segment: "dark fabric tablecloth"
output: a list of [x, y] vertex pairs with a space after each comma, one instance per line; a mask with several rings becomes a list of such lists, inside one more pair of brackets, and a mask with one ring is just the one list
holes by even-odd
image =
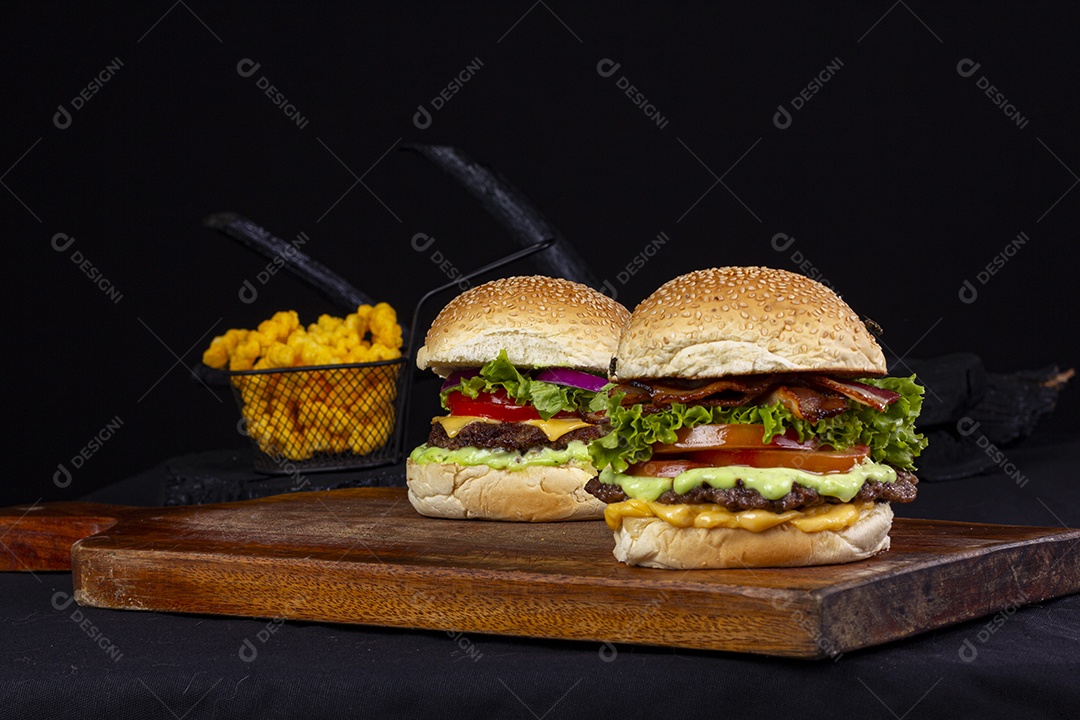
[[[98, 610], [71, 603], [72, 579], [67, 573], [3, 573], [0, 582], [0, 717], [99, 718], [325, 718], [451, 716], [527, 718], [594, 717], [847, 717], [872, 718], [977, 717], [1075, 717], [1080, 715], [1080, 596], [1064, 597], [824, 661], [796, 661], [736, 654], [523, 639], [253, 619]], [[1080, 439], [1060, 437], [1006, 449], [1010, 472], [921, 486], [917, 503], [895, 508], [903, 516], [1050, 526], [1080, 526], [1080, 485], [1076, 476]], [[1028, 480], [1019, 486], [1017, 472]]]

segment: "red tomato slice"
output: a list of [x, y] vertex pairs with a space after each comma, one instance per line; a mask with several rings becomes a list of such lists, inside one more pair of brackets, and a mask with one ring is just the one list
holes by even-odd
[[817, 448], [817, 442], [813, 439], [800, 443], [794, 429], [790, 429], [783, 435], [774, 436], [770, 444], [763, 444], [764, 426], [760, 425], [732, 424], [720, 424], [716, 425], [704, 425], [691, 428], [682, 428], [677, 431], [677, 441], [669, 445], [658, 444], [653, 446], [653, 455], [661, 455], [704, 450], [741, 448], [756, 449], [766, 449], [770, 447], [777, 447], [804, 450], [813, 450]]
[[[542, 419], [539, 413], [531, 404], [519, 405], [501, 389], [492, 393], [480, 392], [475, 400], [459, 392], [452, 392], [446, 398], [452, 416], [477, 416], [507, 422], [517, 422]], [[557, 412], [553, 418], [577, 418], [576, 414], [568, 412]]]
[[742, 465], [760, 468], [780, 467], [793, 468], [816, 473], [830, 473], [850, 471], [854, 465], [866, 459], [869, 455], [869, 446], [856, 446], [840, 451], [815, 451], [776, 449], [744, 449], [710, 450], [691, 453], [689, 457], [694, 461], [711, 466]]
[[674, 477], [690, 469], [736, 465], [763, 468], [793, 468], [821, 474], [849, 471], [857, 463], [869, 456], [869, 446], [856, 446], [842, 451], [817, 451], [774, 449], [741, 449], [709, 450], [687, 453], [684, 458], [652, 460], [632, 466], [626, 471], [629, 475], [649, 477]]
[[688, 470], [699, 468], [712, 467], [707, 463], [684, 460], [652, 460], [630, 466], [626, 471], [627, 475], [642, 477], [661, 477], [672, 478]]
[[506, 422], [518, 422], [526, 420], [537, 420], [541, 417], [533, 405], [518, 405], [501, 390], [492, 393], [480, 392], [475, 399], [469, 397], [460, 392], [452, 392], [447, 397], [447, 404], [450, 410], [450, 414], [456, 416], [475, 416], [488, 418]]

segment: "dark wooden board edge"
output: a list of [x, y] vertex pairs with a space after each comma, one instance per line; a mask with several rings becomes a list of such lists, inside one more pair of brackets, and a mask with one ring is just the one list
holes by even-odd
[[[222, 614], [546, 638], [731, 651], [804, 658], [823, 658], [900, 639], [922, 632], [1080, 590], [1080, 553], [1071, 552], [1080, 541], [1080, 531], [1060, 530], [1049, 536], [971, 550], [941, 562], [917, 561], [904, 573], [812, 591], [712, 587], [675, 583], [659, 588], [646, 581], [588, 579], [526, 571], [486, 571], [478, 569], [386, 566], [373, 557], [372, 562], [338, 562], [306, 558], [223, 557], [212, 552], [121, 549], [109, 548], [107, 536], [79, 541], [72, 550], [76, 598], [82, 604], [108, 608]], [[960, 603], [948, 587], [963, 584], [986, 588], [972, 599]], [[560, 595], [557, 613], [545, 599], [549, 590]]]
[[[226, 567], [211, 553], [98, 549], [84, 541], [73, 547], [75, 598], [80, 604], [113, 609], [163, 611], [347, 623], [426, 630], [442, 630], [526, 637], [748, 652], [778, 656], [813, 657], [818, 653], [813, 625], [799, 626], [784, 622], [793, 607], [813, 616], [820, 616], [820, 601], [809, 592], [776, 590], [747, 595], [742, 587], [663, 591], [644, 581], [633, 585], [541, 573], [387, 566], [377, 561], [340, 563], [302, 558], [232, 558]], [[560, 605], [555, 613], [547, 597], [557, 591]], [[198, 598], [198, 610], [193, 610], [192, 598]], [[668, 602], [677, 591], [679, 602]]]
[[[307, 556], [236, 556], [212, 547], [118, 546], [116, 540], [171, 511], [59, 503], [13, 513], [7, 522], [29, 541], [40, 533], [56, 535], [45, 560], [55, 565], [63, 549], [72, 563], [77, 601], [99, 607], [283, 618], [413, 628], [735, 651], [808, 658], [825, 657], [885, 642], [1025, 604], [1080, 591], [1080, 530], [920, 520], [919, 536], [985, 538], [990, 544], [941, 556], [916, 552], [899, 573], [882, 577], [870, 575], [816, 590], [682, 582], [666, 573], [662, 583], [642, 572], [641, 578], [556, 575], [540, 571], [432, 566], [386, 567], [374, 555], [369, 563]], [[963, 584], [981, 588], [979, 595], [958, 604], [947, 588]], [[554, 611], [544, 597], [548, 590], [560, 593], [560, 607]], [[1016, 541], [1002, 543], [992, 539], [1010, 528]], [[258, 503], [292, 502], [296, 496], [261, 499]], [[378, 496], [378, 490], [334, 492]], [[126, 522], [108, 532], [119, 517]]]
[[121, 519], [137, 515], [138, 508], [79, 502], [40, 503], [0, 509], [0, 571], [65, 571], [71, 568], [71, 547], [77, 541], [109, 529]]
[[[815, 641], [824, 657], [898, 640], [934, 629], [986, 616], [1080, 591], [1080, 530], [1063, 528], [1045, 536], [966, 551], [941, 564], [919, 564], [905, 572], [881, 578], [872, 583], [850, 583], [814, 591], [821, 606], [820, 626], [815, 633]], [[979, 593], [951, 592], [955, 588], [979, 587]]]

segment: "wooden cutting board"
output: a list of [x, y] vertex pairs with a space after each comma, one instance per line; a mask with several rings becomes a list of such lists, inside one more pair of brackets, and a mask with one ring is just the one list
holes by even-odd
[[439, 520], [417, 516], [401, 488], [367, 488], [293, 494], [231, 504], [165, 508], [134, 508], [74, 503], [23, 506], [0, 511], [0, 570], [72, 569], [77, 602], [97, 607], [282, 618], [536, 637], [670, 646], [816, 658], [879, 644], [953, 623], [1080, 590], [1080, 530], [896, 519], [892, 534], [892, 550], [871, 560], [845, 565], [789, 569], [670, 571], [628, 567], [614, 560], [612, 535], [603, 522], [532, 524]]

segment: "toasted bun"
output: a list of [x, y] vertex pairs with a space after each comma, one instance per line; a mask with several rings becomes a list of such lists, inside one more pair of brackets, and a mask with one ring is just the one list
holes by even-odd
[[431, 517], [458, 519], [483, 519], [534, 522], [543, 522], [603, 518], [605, 504], [584, 491], [584, 485], [596, 472], [571, 466], [529, 467], [512, 471], [493, 469], [485, 465], [469, 466], [433, 463], [420, 464], [407, 460], [406, 473], [409, 500], [418, 513]]
[[871, 509], [862, 511], [859, 520], [853, 525], [838, 531], [803, 532], [788, 524], [779, 525], [762, 532], [722, 528], [679, 528], [655, 517], [643, 518], [624, 517], [619, 529], [615, 531], [615, 558], [628, 564], [667, 569], [700, 569], [808, 566], [843, 563], [864, 559], [890, 547], [889, 535], [893, 514], [888, 503], [875, 503]]
[[417, 354], [417, 364], [420, 369], [431, 369], [445, 377], [455, 368], [480, 366], [498, 356], [500, 350], [506, 350], [511, 364], [522, 367], [567, 367], [607, 374], [623, 326], [629, 317], [629, 311], [616, 301], [582, 284], [543, 276], [518, 276], [493, 281], [470, 289], [453, 299], [437, 316]]
[[621, 379], [666, 377], [701, 378], [776, 372], [809, 371], [834, 374], [883, 375], [887, 370], [883, 352], [856, 313], [834, 291], [800, 274], [763, 267], [723, 267], [690, 272], [666, 283], [638, 305], [624, 331], [617, 351], [616, 376]]

